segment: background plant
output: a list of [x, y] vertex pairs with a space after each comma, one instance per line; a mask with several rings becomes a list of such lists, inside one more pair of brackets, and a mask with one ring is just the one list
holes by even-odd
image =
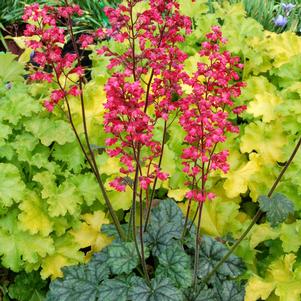
[[273, 0], [269, 1], [263, 0], [256, 0], [252, 1], [244, 0], [237, 0], [221, 1], [209, 0], [208, 3], [210, 9], [210, 13], [214, 11], [215, 3], [226, 5], [228, 3], [233, 4], [242, 3], [246, 12], [247, 16], [252, 18], [256, 20], [267, 30], [276, 32], [291, 31], [298, 33], [300, 32], [300, 15], [301, 9], [300, 4], [297, 0], [287, 1], [283, 1]]
[[[0, 39], [6, 50], [8, 50], [5, 38], [9, 38], [21, 35], [23, 23], [22, 17], [25, 6], [35, 3], [58, 6], [63, 4], [64, 0], [55, 0], [51, 1], [39, 0], [36, 1], [32, 0], [1, 0], [0, 3]], [[105, 27], [109, 26], [108, 20], [103, 10], [105, 6], [110, 6], [114, 7], [121, 1], [117, 0], [108, 1], [106, 0], [89, 0], [85, 1], [77, 0], [73, 0], [72, 3], [79, 5], [83, 11], [83, 15], [73, 18], [75, 34], [92, 31], [104, 26]]]

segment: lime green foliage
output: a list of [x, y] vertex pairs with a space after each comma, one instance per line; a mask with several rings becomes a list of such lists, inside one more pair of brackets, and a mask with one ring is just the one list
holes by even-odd
[[271, 263], [265, 276], [265, 279], [255, 275], [250, 278], [247, 288], [245, 301], [255, 301], [259, 298], [266, 300], [271, 295], [273, 291], [278, 298], [275, 300], [284, 301], [290, 300], [292, 301], [296, 301], [300, 300], [301, 292], [300, 282], [301, 280], [301, 265], [296, 263], [296, 256], [291, 253], [281, 257]]
[[[90, 247], [93, 252], [98, 251], [112, 240], [99, 232], [101, 225], [109, 222], [105, 215], [103, 201], [98, 190], [97, 183], [89, 171], [74, 135], [64, 115], [59, 112], [55, 115], [47, 114], [41, 104], [42, 99], [47, 96], [47, 86], [27, 85], [23, 77], [25, 73], [24, 66], [16, 61], [14, 55], [0, 53], [0, 65], [5, 67], [0, 72], [0, 220], [0, 256], [2, 265], [16, 272], [24, 270], [28, 272], [41, 268], [40, 274], [44, 278], [61, 276], [61, 267], [84, 261], [86, 255], [78, 250], [83, 247]], [[86, 257], [90, 256], [89, 252]]]

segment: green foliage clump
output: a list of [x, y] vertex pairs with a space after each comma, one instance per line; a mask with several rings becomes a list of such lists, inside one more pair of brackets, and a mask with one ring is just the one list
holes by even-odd
[[15, 60], [15, 55], [0, 53], [0, 64], [6, 68], [0, 70], [0, 190], [0, 255], [3, 266], [17, 272], [24, 270], [28, 272], [41, 269], [42, 278], [61, 276], [61, 267], [83, 261], [85, 256], [80, 248], [89, 248], [96, 251], [111, 241], [99, 232], [100, 225], [110, 222], [105, 216], [103, 201], [98, 192], [97, 183], [88, 171], [84, 158], [76, 142], [72, 130], [63, 115], [50, 115], [45, 111], [40, 102], [41, 98], [47, 95], [48, 86], [34, 85], [27, 85], [24, 78], [25, 73], [24, 66]]
[[[208, 285], [203, 284], [202, 280], [212, 268], [223, 256], [227, 251], [227, 247], [223, 244], [208, 236], [204, 236], [202, 247], [199, 254], [201, 263], [198, 274], [199, 288], [197, 294], [193, 295], [191, 291], [193, 268], [192, 264], [193, 244], [189, 242], [195, 238], [195, 228], [186, 236], [187, 241], [183, 248], [180, 239], [184, 223], [184, 216], [175, 202], [170, 199], [160, 201], [160, 205], [152, 210], [151, 222], [145, 237], [146, 248], [145, 257], [149, 263], [154, 262], [149, 268], [154, 268], [150, 272], [150, 283], [146, 282], [140, 275], [141, 268], [139, 264], [139, 258], [135, 249], [134, 242], [124, 242], [117, 239], [110, 245], [94, 255], [88, 264], [64, 268], [64, 278], [52, 282], [46, 301], [68, 301], [75, 300], [84, 301], [88, 300], [93, 301], [141, 300], [166, 301], [201, 300], [229, 301], [233, 300], [242, 301], [244, 297], [244, 288], [235, 281], [245, 270], [244, 264], [237, 256], [231, 255], [217, 271], [213, 279], [211, 279]], [[155, 237], [153, 233], [164, 233]]]

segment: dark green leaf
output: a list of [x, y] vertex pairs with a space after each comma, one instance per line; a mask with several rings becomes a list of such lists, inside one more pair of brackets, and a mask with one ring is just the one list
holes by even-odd
[[123, 276], [112, 279], [108, 279], [103, 282], [100, 286], [99, 291], [100, 291], [99, 296], [99, 300], [104, 301], [127, 301], [128, 299], [128, 293], [133, 283], [134, 279], [136, 279], [136, 276], [122, 277]]
[[287, 218], [289, 214], [294, 213], [294, 207], [292, 202], [285, 196], [279, 193], [274, 194], [271, 199], [270, 197], [265, 196], [260, 196], [258, 200], [261, 211], [266, 212], [267, 218], [267, 219], [272, 226], [276, 226], [280, 223], [284, 222], [286, 218]]
[[[107, 263], [110, 266], [112, 273], [116, 274], [129, 273], [138, 265], [139, 261], [139, 257], [136, 250], [134, 242], [113, 242], [108, 248], [108, 253], [109, 257]], [[148, 254], [145, 254], [146, 259], [148, 256]]]
[[37, 291], [35, 291], [31, 297], [30, 300], [27, 301], [43, 301], [45, 298], [42, 294]]
[[195, 299], [195, 301], [218, 301], [218, 300], [215, 293], [213, 289], [212, 289], [205, 288], [201, 290], [198, 295]]
[[[119, 239], [119, 235], [114, 224], [103, 224], [101, 228], [101, 232], [107, 235], [107, 236], [111, 236], [118, 240]], [[125, 233], [127, 233], [128, 227], [128, 225], [126, 224], [122, 224], [121, 226]]]
[[145, 239], [146, 243], [150, 246], [154, 255], [157, 256], [167, 247], [173, 244], [173, 238], [179, 239], [181, 235], [182, 225], [183, 221], [183, 217], [182, 213], [180, 209], [175, 202], [171, 199], [165, 199], [167, 200], [160, 201], [159, 205], [152, 210], [151, 218], [151, 222], [147, 229], [147, 234], [146, 232]]
[[156, 270], [156, 276], [163, 278], [169, 278], [173, 283], [177, 287], [187, 288], [191, 285], [192, 279], [191, 261], [190, 258], [181, 247], [179, 244], [174, 244], [169, 246], [162, 251], [158, 257], [159, 259], [159, 265]]
[[[212, 238], [204, 235], [201, 242], [200, 257], [200, 262], [198, 274], [199, 277], [204, 278], [218, 263], [228, 251], [228, 249], [226, 246]], [[244, 264], [240, 258], [232, 254], [218, 270], [217, 273], [218, 278], [223, 279], [227, 277], [231, 277], [231, 278], [239, 276], [245, 269]]]
[[42, 280], [38, 272], [33, 272], [28, 274], [23, 272], [17, 275], [14, 281], [14, 283], [9, 286], [9, 295], [10, 297], [19, 301], [32, 301], [43, 300], [44, 298], [42, 293], [45, 288], [47, 284], [47, 282]]
[[145, 241], [147, 245], [152, 251], [153, 255], [158, 256], [159, 256], [162, 251], [167, 247], [174, 244], [174, 239], [172, 238], [180, 238], [180, 234], [177, 227], [174, 223], [166, 223], [161, 226], [160, 228], [158, 224], [150, 224], [147, 230], [147, 232], [145, 236]]
[[138, 278], [134, 285], [131, 289], [129, 293], [130, 300], [141, 301], [182, 301], [183, 297], [182, 293], [176, 288], [173, 286], [168, 278], [156, 278], [151, 280], [151, 287], [148, 286], [142, 278]]
[[244, 300], [245, 292], [244, 287], [238, 283], [234, 281], [222, 281], [221, 283], [215, 286], [216, 290], [217, 301], [242, 301]]
[[159, 205], [152, 210], [151, 221], [152, 224], [160, 225], [168, 223], [172, 223], [176, 225], [179, 229], [179, 232], [182, 227], [182, 223], [183, 215], [181, 210], [174, 200], [170, 199], [167, 199], [160, 201]]
[[86, 265], [73, 266], [64, 268], [64, 278], [56, 280], [50, 284], [50, 290], [47, 296], [47, 301], [95, 301], [98, 295], [99, 291], [99, 283], [102, 279], [106, 278], [109, 272], [109, 269], [106, 264], [97, 265], [95, 260]]

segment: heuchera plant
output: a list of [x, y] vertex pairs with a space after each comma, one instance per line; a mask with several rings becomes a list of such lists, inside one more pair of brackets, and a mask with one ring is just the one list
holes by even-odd
[[[200, 60], [194, 74], [190, 75], [184, 71], [184, 65], [187, 55], [178, 46], [191, 31], [191, 20], [179, 13], [179, 4], [174, 0], [150, 0], [147, 9], [137, 13], [136, 7], [146, 3], [141, 0], [127, 0], [116, 9], [106, 8], [105, 12], [112, 26], [108, 29], [100, 29], [91, 35], [85, 34], [75, 38], [72, 26], [72, 15], [82, 15], [81, 9], [76, 5], [69, 5], [67, 0], [64, 7], [41, 6], [34, 4], [26, 7], [23, 19], [28, 22], [25, 32], [26, 36], [36, 38], [29, 39], [27, 43], [35, 52], [33, 60], [39, 66], [37, 71], [30, 76], [31, 80], [52, 82], [56, 87], [44, 103], [45, 108], [51, 113], [57, 106], [66, 111], [70, 123], [88, 163], [97, 180], [119, 237], [108, 252], [108, 260], [113, 266], [112, 274], [129, 273], [135, 268], [143, 276], [146, 287], [152, 290], [138, 300], [149, 300], [147, 296], [154, 296], [160, 282], [153, 279], [148, 267], [147, 258], [151, 249], [153, 256], [158, 258], [161, 265], [165, 262], [160, 256], [168, 257], [174, 249], [166, 248], [174, 245], [168, 243], [177, 241], [175, 248], [185, 257], [183, 246], [194, 253], [192, 285], [193, 293], [188, 295], [188, 300], [206, 300], [199, 297], [199, 291], [204, 288], [204, 283], [199, 287], [198, 278], [203, 277], [207, 282], [212, 275], [212, 268], [205, 271], [211, 273], [209, 279], [199, 268], [200, 252], [204, 253], [202, 258], [208, 256], [205, 249], [201, 251], [200, 231], [203, 203], [214, 198], [213, 192], [207, 189], [207, 180], [212, 172], [219, 171], [225, 173], [230, 169], [227, 162], [228, 150], [221, 150], [220, 144], [226, 141], [226, 133], [238, 133], [238, 127], [229, 120], [229, 112], [240, 114], [247, 106], [235, 106], [234, 99], [240, 95], [243, 86], [238, 73], [243, 67], [238, 58], [221, 49], [226, 42], [219, 27], [214, 26], [201, 45]], [[110, 157], [118, 157], [121, 163], [120, 176], [110, 182], [110, 186], [121, 193], [129, 185], [133, 192], [130, 220], [127, 231], [122, 227], [107, 195], [89, 138], [87, 129], [84, 96], [85, 70], [82, 64], [82, 51], [96, 40], [105, 38], [112, 39], [127, 46], [123, 53], [116, 53], [107, 46], [98, 48], [98, 54], [109, 57], [110, 61], [108, 67], [113, 73], [105, 85], [106, 97], [104, 120], [104, 128], [108, 136], [106, 140], [106, 150]], [[158, 212], [152, 213], [153, 203], [158, 180], [165, 181], [169, 175], [161, 168], [165, 145], [168, 139], [168, 129], [175, 121], [179, 122], [186, 134], [184, 141], [178, 141], [184, 144], [182, 156], [183, 170], [187, 176], [186, 186], [190, 189], [186, 195], [188, 202], [186, 217], [182, 219], [173, 205], [166, 203], [160, 207], [165, 214]], [[84, 139], [81, 138], [74, 125], [69, 99], [70, 95], [78, 97], [81, 103]], [[133, 257], [135, 262], [130, 262], [128, 269], [114, 268], [115, 254]], [[197, 202], [196, 229], [188, 219], [192, 202]], [[71, 37], [73, 52], [64, 54], [65, 37], [66, 31]], [[231, 253], [227, 253], [224, 257], [220, 257], [219, 266], [226, 264]], [[178, 219], [177, 229], [172, 228], [172, 211]], [[158, 266], [155, 273], [171, 278]], [[136, 225], [136, 207], [139, 202], [139, 226]], [[162, 299], [159, 295], [153, 300], [182, 300], [178, 297]], [[161, 139], [153, 133], [161, 127]], [[225, 248], [219, 245], [216, 249], [225, 254]], [[204, 243], [214, 244], [209, 240], [204, 238]], [[162, 235], [162, 228], [170, 234]], [[139, 295], [135, 290], [133, 300]], [[137, 257], [142, 269], [136, 264]], [[240, 273], [231, 274], [227, 276], [236, 276]], [[110, 273], [107, 266], [106, 273]], [[162, 215], [163, 221], [158, 217]], [[157, 227], [151, 223], [157, 223]], [[108, 233], [114, 235], [114, 231]]]

